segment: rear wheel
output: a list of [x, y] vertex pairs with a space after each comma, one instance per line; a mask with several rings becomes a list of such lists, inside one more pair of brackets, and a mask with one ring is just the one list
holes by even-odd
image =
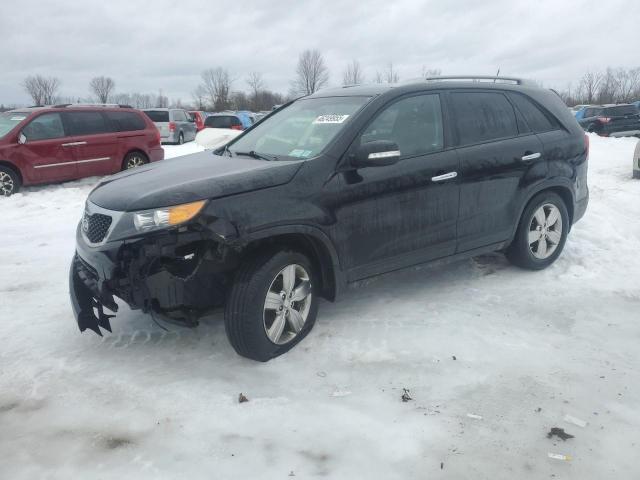
[[20, 178], [15, 171], [8, 167], [0, 166], [0, 196], [9, 196], [19, 191], [21, 185]]
[[184, 144], [184, 136], [182, 132], [179, 134], [178, 143], [180, 145]]
[[530, 201], [522, 215], [515, 238], [507, 251], [507, 256], [511, 262], [520, 267], [533, 270], [539, 270], [545, 268], [555, 261], [562, 251], [568, 234], [570, 220], [565, 203], [560, 196], [552, 192], [541, 192]]
[[145, 164], [149, 161], [147, 156], [141, 152], [129, 152], [125, 157], [123, 161], [122, 169], [126, 170], [134, 168], [141, 166]]
[[288, 351], [305, 337], [314, 325], [318, 309], [315, 276], [312, 264], [306, 256], [300, 253], [291, 251], [263, 252], [247, 261], [239, 270], [229, 295], [225, 309], [225, 328], [229, 341], [238, 354], [259, 361], [267, 361]]

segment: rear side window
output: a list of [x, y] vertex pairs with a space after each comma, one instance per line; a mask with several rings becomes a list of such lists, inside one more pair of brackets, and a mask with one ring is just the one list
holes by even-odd
[[587, 108], [584, 113], [584, 118], [588, 118], [601, 115], [602, 109], [596, 108]]
[[443, 149], [443, 134], [440, 98], [438, 94], [428, 94], [409, 97], [398, 101], [383, 110], [364, 131], [360, 140], [361, 145], [372, 141], [383, 140], [396, 142], [403, 157], [425, 154]]
[[[215, 128], [231, 128], [232, 125], [238, 125], [240, 121], [237, 121], [236, 117], [228, 116], [211, 116], [206, 118], [204, 123], [206, 127]], [[232, 121], [236, 119], [236, 122]]]
[[143, 130], [146, 128], [146, 124], [139, 114], [133, 112], [121, 111], [110, 111], [108, 112], [104, 112], [109, 120], [114, 131], [121, 132]]
[[167, 111], [157, 110], [159, 111], [152, 110], [148, 110], [150, 111], [144, 111], [145, 114], [154, 122], [169, 122], [169, 112]]
[[109, 129], [106, 124], [105, 119], [100, 112], [71, 112], [65, 113], [65, 115], [69, 128], [70, 135], [85, 135], [100, 134], [109, 132]]
[[550, 131], [557, 127], [557, 123], [552, 121], [540, 108], [527, 98], [525, 96], [517, 94], [512, 94], [510, 97], [518, 110], [522, 115], [532, 131], [538, 133]]
[[502, 93], [484, 92], [461, 92], [450, 94], [454, 113], [454, 121], [457, 128], [460, 145], [468, 145], [503, 138], [518, 136], [518, 131], [514, 109], [507, 99]]
[[183, 122], [187, 121], [187, 116], [186, 116], [184, 111], [178, 110], [176, 110], [172, 112], [173, 119], [174, 121]]
[[34, 118], [22, 131], [28, 141], [44, 140], [64, 137], [65, 133], [61, 117], [59, 113], [47, 113]]

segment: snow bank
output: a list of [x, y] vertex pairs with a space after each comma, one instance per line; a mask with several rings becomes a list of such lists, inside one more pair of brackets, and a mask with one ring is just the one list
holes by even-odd
[[[592, 199], [585, 218], [573, 228], [562, 257], [543, 272], [527, 272], [512, 267], [497, 253], [439, 268], [418, 268], [382, 277], [353, 289], [334, 305], [323, 301], [314, 331], [293, 351], [269, 363], [259, 364], [237, 357], [226, 341], [220, 313], [205, 320], [197, 330], [161, 330], [146, 316], [126, 311], [113, 321], [114, 333], [103, 338], [77, 332], [70, 309], [67, 290], [67, 270], [74, 248], [74, 230], [93, 179], [30, 189], [0, 202], [2, 225], [0, 240], [0, 477], [13, 479], [54, 478], [139, 478], [263, 478], [308, 477], [392, 479], [437, 478], [509, 479], [572, 478], [638, 478], [637, 444], [640, 427], [640, 352], [640, 181], [630, 179], [634, 139], [606, 139], [592, 136], [589, 178]], [[564, 442], [545, 438], [551, 427], [559, 427], [576, 437]], [[166, 147], [167, 157], [193, 151], [198, 145]], [[566, 414], [588, 422], [584, 429], [563, 420]], [[549, 458], [548, 453], [572, 456], [570, 463]], [[408, 389], [413, 400], [402, 402], [403, 387]], [[237, 403], [241, 391], [250, 401]]]

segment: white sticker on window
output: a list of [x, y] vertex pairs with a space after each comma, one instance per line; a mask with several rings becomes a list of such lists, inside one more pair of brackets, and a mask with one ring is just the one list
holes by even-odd
[[293, 149], [289, 154], [289, 156], [296, 157], [302, 157], [304, 152], [304, 150], [300, 149]]
[[14, 116], [9, 119], [12, 121], [21, 121], [25, 119], [27, 117], [25, 116]]
[[320, 115], [314, 120], [313, 124], [340, 124], [344, 122], [350, 115], [341, 115], [333, 114], [331, 115]]

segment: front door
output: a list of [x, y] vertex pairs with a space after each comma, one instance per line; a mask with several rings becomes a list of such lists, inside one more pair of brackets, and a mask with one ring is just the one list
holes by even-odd
[[22, 157], [26, 167], [32, 171], [30, 177], [37, 182], [58, 181], [76, 178], [77, 172], [75, 153], [72, 139], [66, 135], [60, 113], [50, 112], [37, 116], [23, 128], [22, 133], [25, 139], [24, 144], [18, 145], [17, 152]]
[[396, 142], [401, 153], [401, 160], [394, 165], [364, 168], [342, 174], [337, 177], [342, 182], [336, 202], [336, 239], [351, 281], [379, 273], [449, 255], [455, 251], [459, 190], [457, 175], [458, 163], [456, 151], [445, 148], [445, 135], [440, 96], [437, 92], [402, 97], [383, 108], [355, 141], [352, 150], [370, 141], [385, 140]]

